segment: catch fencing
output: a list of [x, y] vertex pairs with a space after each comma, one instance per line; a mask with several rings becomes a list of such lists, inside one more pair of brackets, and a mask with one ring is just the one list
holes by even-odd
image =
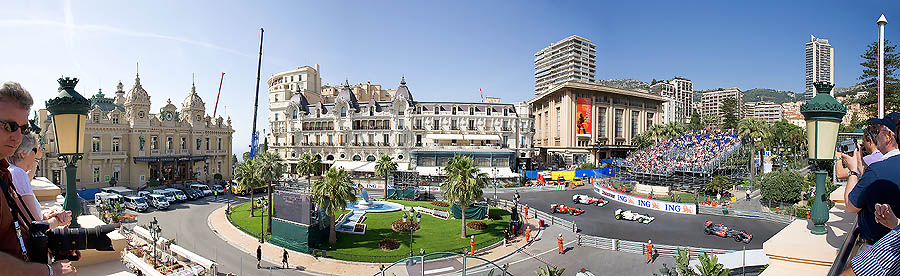
[[[582, 246], [593, 247], [601, 249], [637, 254], [646, 254], [646, 247], [647, 243], [586, 235], [576, 234], [578, 246]], [[653, 249], [661, 256], [677, 256], [679, 248], [686, 249], [692, 259], [704, 254], [722, 254], [735, 252], [735, 250], [681, 246], [657, 244], [653, 244]], [[578, 228], [576, 222], [569, 221], [538, 210], [528, 209], [528, 217], [544, 221], [547, 225], [555, 225], [565, 230], [577, 233]], [[496, 202], [496, 206], [502, 208], [510, 208], [517, 207], [520, 214], [524, 215], [524, 207], [507, 200], [500, 199]]]
[[698, 205], [697, 210], [699, 214], [715, 215], [735, 217], [767, 220], [778, 223], [788, 224], [797, 218], [795, 217], [772, 213], [737, 209], [724, 209], [720, 207], [715, 207], [700, 205]]

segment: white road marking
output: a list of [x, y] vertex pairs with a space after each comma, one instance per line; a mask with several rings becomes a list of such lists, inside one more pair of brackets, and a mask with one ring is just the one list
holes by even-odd
[[426, 274], [431, 274], [445, 272], [454, 270], [454, 267], [450, 266], [449, 267], [445, 267], [436, 269], [427, 270], [423, 273]]

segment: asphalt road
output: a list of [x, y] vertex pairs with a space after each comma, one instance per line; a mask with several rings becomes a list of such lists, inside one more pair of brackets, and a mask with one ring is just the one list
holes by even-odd
[[217, 262], [219, 275], [227, 275], [224, 273], [234, 273], [241, 276], [288, 275], [315, 275], [303, 272], [301, 268], [293, 269], [280, 269], [280, 264], [262, 262], [263, 269], [256, 269], [255, 254], [248, 254], [230, 245], [219, 237], [208, 226], [208, 216], [215, 210], [231, 202], [235, 204], [248, 201], [240, 197], [227, 197], [220, 196], [217, 201], [212, 195], [202, 199], [174, 204], [167, 210], [156, 210], [151, 207], [147, 213], [135, 213], [129, 210], [131, 214], [136, 214], [139, 225], [144, 225], [156, 217], [162, 230], [162, 236], [168, 239], [175, 239], [177, 244], [204, 257]]
[[[677, 214], [664, 212], [641, 208], [614, 201], [602, 207], [590, 205], [573, 204], [572, 196], [576, 194], [583, 194], [595, 197], [602, 197], [587, 187], [582, 187], [576, 190], [527, 192], [520, 192], [521, 202], [529, 205], [530, 208], [550, 213], [549, 205], [553, 203], [559, 203], [577, 207], [586, 211], [580, 216], [573, 216], [566, 214], [554, 214], [558, 217], [575, 222], [583, 234], [633, 241], [644, 241], [651, 240], [656, 244], [677, 245], [711, 248], [741, 250], [743, 244], [733, 240], [704, 234], [705, 222], [721, 223], [731, 228], [745, 231], [753, 235], [752, 242], [746, 245], [746, 249], [761, 249], [763, 243], [787, 225], [761, 220], [711, 215], [699, 215]], [[614, 215], [615, 210], [619, 208], [655, 217], [654, 221], [649, 224], [644, 224], [632, 221], [615, 220]], [[514, 195], [510, 193], [505, 193], [498, 196], [503, 199], [512, 200]], [[493, 196], [485, 194], [486, 198]]]

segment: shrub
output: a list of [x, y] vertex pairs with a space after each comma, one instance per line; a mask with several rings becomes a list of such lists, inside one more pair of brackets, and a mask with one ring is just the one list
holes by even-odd
[[405, 223], [401, 220], [396, 220], [391, 224], [392, 229], [396, 232], [406, 232], [415, 231], [420, 229], [420, 226], [416, 222], [409, 220], [408, 219]]
[[502, 218], [502, 217], [499, 213], [495, 212], [489, 212], [488, 217], [491, 220], [501, 220]]
[[385, 238], [378, 242], [378, 247], [383, 250], [388, 251], [397, 249], [400, 245], [400, 243], [396, 240], [388, 238]]
[[449, 207], [449, 203], [444, 201], [432, 201], [431, 204], [436, 206], [443, 207]]
[[478, 230], [483, 230], [487, 228], [487, 226], [484, 222], [478, 221], [473, 221], [466, 224], [469, 229]]
[[808, 186], [804, 180], [804, 176], [798, 172], [791, 170], [783, 169], [777, 171], [765, 174], [760, 182], [762, 197], [769, 201], [792, 203], [800, 201], [801, 194]]
[[223, 178], [221, 174], [219, 173], [217, 173], [213, 175], [213, 178], [217, 180], [222, 180]]

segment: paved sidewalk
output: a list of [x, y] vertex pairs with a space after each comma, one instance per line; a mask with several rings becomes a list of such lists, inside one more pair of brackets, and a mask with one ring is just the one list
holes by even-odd
[[[378, 263], [369, 263], [353, 262], [324, 258], [316, 258], [304, 253], [289, 250], [289, 264], [292, 268], [309, 273], [328, 275], [374, 275], [379, 272], [382, 264]], [[259, 244], [258, 239], [251, 236], [239, 230], [228, 221], [225, 215], [225, 206], [212, 212], [208, 218], [208, 225], [217, 235], [235, 247], [253, 256], [256, 256], [256, 248]], [[476, 256], [490, 260], [500, 259], [515, 253], [519, 248], [526, 246], [524, 237], [520, 236], [515, 239], [507, 246], [500, 244], [495, 247], [476, 251]], [[283, 248], [269, 243], [262, 244], [263, 260], [280, 265]], [[536, 225], [530, 225], [533, 229], [532, 236], [538, 233]], [[575, 235], [566, 240], [571, 242]], [[469, 267], [478, 265], [478, 263], [472, 263]], [[531, 219], [530, 223], [536, 223], [535, 219]], [[554, 236], [553, 247], [556, 243]]]

